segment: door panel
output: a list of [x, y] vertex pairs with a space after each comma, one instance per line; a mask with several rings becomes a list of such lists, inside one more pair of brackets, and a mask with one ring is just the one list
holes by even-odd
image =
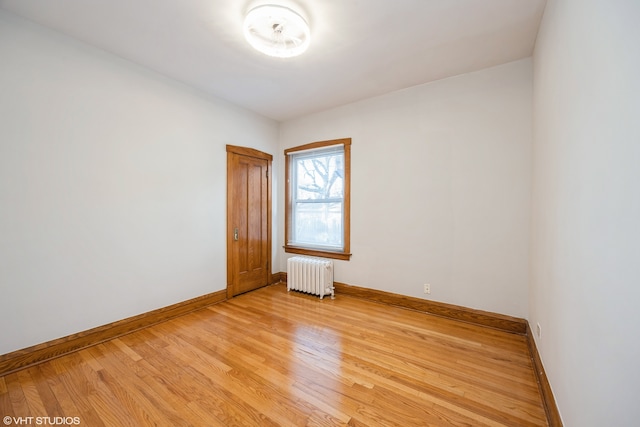
[[271, 213], [270, 202], [270, 155], [241, 147], [228, 147], [228, 201], [227, 219], [228, 223], [228, 276], [227, 293], [229, 297], [267, 285], [270, 281], [271, 236], [270, 217]]
[[267, 227], [266, 200], [262, 196], [266, 191], [266, 185], [267, 161], [246, 157], [239, 157], [237, 174], [241, 176], [238, 191], [237, 217], [236, 224], [239, 230], [239, 240], [235, 242], [239, 246], [238, 255], [238, 266], [239, 280], [237, 293], [249, 291], [268, 283], [267, 272]]

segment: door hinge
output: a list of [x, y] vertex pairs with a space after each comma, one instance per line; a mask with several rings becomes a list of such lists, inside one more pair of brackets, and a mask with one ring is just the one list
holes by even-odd
[[266, 173], [266, 178], [270, 177], [269, 176], [269, 173], [267, 172], [269, 172], [267, 168]]

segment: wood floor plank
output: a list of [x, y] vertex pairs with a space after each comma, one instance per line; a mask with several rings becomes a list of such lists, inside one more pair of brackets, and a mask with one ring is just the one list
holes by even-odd
[[230, 426], [472, 426], [477, 427], [548, 426], [526, 341], [522, 336], [400, 308], [340, 295], [331, 300], [288, 291], [281, 285], [273, 285], [32, 367], [0, 377], [0, 415], [20, 417], [35, 416], [56, 416], [79, 417], [83, 426], [121, 425]]
[[[104, 368], [99, 371], [100, 378], [118, 399], [121, 405], [128, 409], [134, 419], [141, 425], [153, 425], [157, 423], [153, 420], [166, 418], [163, 412], [155, 406], [162, 405], [163, 401], [154, 392], [151, 388], [138, 377], [136, 372], [129, 370], [127, 366], [118, 359], [116, 347], [110, 347], [105, 343], [84, 350]], [[124, 377], [127, 381], [121, 381]]]
[[[69, 416], [74, 417], [80, 415], [80, 411], [74, 403], [58, 373], [55, 368], [53, 363], [45, 363], [28, 368], [32, 375], [36, 378], [43, 388], [46, 386], [57, 403], [57, 407], [51, 409], [47, 408], [47, 412], [46, 416]], [[42, 401], [46, 401], [44, 397]], [[56, 404], [52, 402], [53, 406]], [[45, 391], [43, 395], [47, 393]]]
[[[63, 357], [55, 359], [50, 362], [59, 374], [60, 385], [66, 390], [65, 398], [70, 399], [78, 412], [68, 416], [78, 416], [83, 422], [98, 426], [107, 426], [94, 408], [89, 399], [90, 395], [96, 392], [89, 378], [85, 377], [78, 364], [82, 363], [80, 357], [76, 352]], [[57, 393], [61, 393], [60, 388]]]
[[5, 379], [9, 398], [12, 409], [11, 409], [14, 414], [21, 414], [17, 416], [29, 417], [34, 416], [31, 412], [22, 388], [18, 373], [6, 375]]
[[177, 426], [189, 426], [189, 422], [185, 421], [189, 416], [189, 412], [181, 412], [180, 405], [175, 403], [177, 398], [171, 391], [166, 389], [166, 382], [161, 373], [152, 368], [143, 360], [137, 362], [132, 360], [129, 355], [122, 352], [116, 344], [111, 342], [106, 342], [98, 346], [88, 349], [105, 368], [108, 372], [112, 372], [114, 377], [109, 380], [112, 384], [116, 383], [122, 386], [140, 408], [145, 418], [149, 420], [149, 425], [156, 425], [161, 421]]
[[[222, 421], [224, 426], [237, 425], [255, 425], [274, 426], [278, 425], [239, 398], [210, 379], [220, 377], [229, 372], [232, 368], [209, 354], [184, 340], [177, 335], [163, 334], [164, 338], [176, 344], [167, 348], [173, 358], [182, 362], [184, 366], [188, 366], [196, 370], [200, 375], [193, 375], [198, 384], [197, 388], [185, 386], [185, 390], [192, 399], [187, 405], [199, 413], [206, 409], [209, 414], [213, 414]], [[212, 395], [217, 397], [213, 402], [211, 398]], [[161, 330], [154, 333], [159, 334]]]
[[43, 402], [40, 392], [36, 386], [29, 371], [30, 370], [24, 370], [16, 372], [17, 378], [20, 383], [26, 402], [30, 409], [30, 412], [36, 416], [41, 416], [48, 413]]

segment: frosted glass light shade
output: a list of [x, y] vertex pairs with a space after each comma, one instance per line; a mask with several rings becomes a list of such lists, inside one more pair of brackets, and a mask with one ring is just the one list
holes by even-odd
[[244, 22], [244, 34], [249, 44], [257, 50], [269, 56], [287, 58], [299, 55], [306, 51], [310, 43], [310, 30], [305, 20], [296, 12], [286, 7], [274, 5], [262, 5], [251, 10], [247, 15]]

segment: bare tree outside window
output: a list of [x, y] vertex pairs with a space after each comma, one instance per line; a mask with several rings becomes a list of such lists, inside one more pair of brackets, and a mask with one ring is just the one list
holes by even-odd
[[343, 152], [333, 153], [316, 154], [312, 156], [307, 155], [295, 156], [293, 160], [296, 189], [294, 212], [294, 234], [297, 241], [311, 245], [315, 245], [342, 248], [342, 227], [343, 173]]

